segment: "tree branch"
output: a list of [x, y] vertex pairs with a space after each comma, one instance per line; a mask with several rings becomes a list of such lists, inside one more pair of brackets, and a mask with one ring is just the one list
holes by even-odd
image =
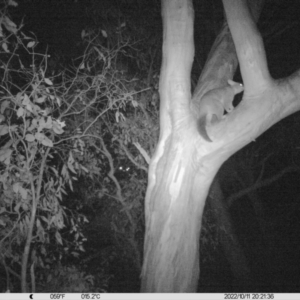
[[261, 181], [256, 181], [256, 183], [255, 184], [236, 193], [235, 193], [228, 198], [226, 200], [228, 207], [231, 207], [234, 201], [244, 196], [253, 191], [258, 189], [269, 185], [276, 181], [286, 174], [289, 173], [293, 172], [297, 172], [299, 171], [299, 167], [287, 167], [275, 175], [271, 177]]
[[245, 86], [245, 93], [247, 94], [254, 93], [254, 91], [263, 90], [265, 86], [269, 84], [272, 80], [268, 69], [266, 56], [263, 41], [255, 23], [255, 15], [251, 14], [247, 4], [247, 0], [223, 0], [223, 3], [228, 23], [235, 45], [242, 75]]

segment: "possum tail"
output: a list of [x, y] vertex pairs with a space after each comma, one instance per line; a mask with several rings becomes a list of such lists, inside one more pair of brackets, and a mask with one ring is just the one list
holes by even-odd
[[212, 141], [208, 135], [207, 133], [206, 126], [206, 115], [205, 115], [201, 117], [200, 117], [197, 122], [197, 127], [198, 131], [200, 134], [206, 141], [211, 142], [212, 142]]

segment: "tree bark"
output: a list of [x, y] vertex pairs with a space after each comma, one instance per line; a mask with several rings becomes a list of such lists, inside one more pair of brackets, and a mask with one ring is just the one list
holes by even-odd
[[250, 269], [244, 252], [240, 244], [236, 235], [232, 224], [230, 215], [228, 207], [224, 204], [224, 199], [225, 201], [220, 185], [218, 178], [213, 183], [211, 189], [212, 190], [208, 198], [211, 202], [211, 206], [214, 212], [214, 215], [217, 228], [219, 228], [220, 234], [219, 232], [220, 243], [222, 246], [225, 256], [230, 264], [231, 270], [234, 277], [234, 281], [232, 285], [236, 288], [238, 287], [241, 292], [245, 292], [251, 286], [250, 277]]
[[[249, 13], [246, 0], [223, 0], [230, 33], [226, 25], [223, 29], [216, 42], [201, 76], [193, 97], [190, 92], [190, 75], [194, 53], [193, 34], [193, 14], [192, 0], [162, 0], [163, 34], [163, 59], [160, 80], [160, 138], [155, 152], [150, 162], [145, 206], [146, 228], [145, 232], [144, 259], [142, 271], [142, 292], [196, 292], [199, 274], [199, 237], [203, 210], [208, 191], [214, 177], [223, 162], [266, 130], [281, 119], [298, 110], [300, 106], [299, 96], [300, 92], [299, 77], [298, 73], [284, 80], [276, 81], [271, 78], [268, 70], [262, 38], [257, 30], [253, 17], [255, 13]], [[213, 137], [213, 142], [207, 142], [198, 134], [197, 125], [198, 110], [202, 95], [210, 89], [222, 86], [234, 73], [237, 63], [235, 49], [240, 63], [245, 88], [242, 102], [232, 112], [210, 127], [209, 136]], [[259, 2], [250, 1], [255, 4]]]

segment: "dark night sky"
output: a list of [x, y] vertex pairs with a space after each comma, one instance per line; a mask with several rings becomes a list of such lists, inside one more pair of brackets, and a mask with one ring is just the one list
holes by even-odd
[[[132, 17], [138, 21], [139, 18], [147, 18], [146, 10], [141, 7], [143, 3], [148, 3], [147, 9], [149, 10], [153, 9], [157, 15], [157, 19], [152, 21], [160, 22], [159, 0], [155, 0], [153, 7], [146, 0], [129, 0], [125, 1], [119, 0], [100, 0], [96, 1], [84, 0], [66, 0], [62, 1], [56, 0], [34, 0], [30, 1], [22, 1], [18, 8], [14, 9], [13, 17], [19, 21], [24, 17], [25, 29], [33, 32], [44, 47], [48, 44], [50, 47], [50, 51], [54, 51], [70, 57], [76, 57], [80, 55], [82, 50], [78, 45], [81, 40], [81, 31], [89, 27], [95, 26], [95, 19], [91, 17], [91, 12], [97, 10], [100, 17], [102, 12], [119, 6], [125, 16], [129, 11]], [[296, 68], [300, 60], [297, 54], [297, 48], [300, 42], [300, 26], [299, 22], [300, 6], [300, 1], [294, 0], [268, 0], [262, 13], [259, 26], [265, 40], [268, 57], [271, 67], [271, 71], [274, 77], [283, 76], [287, 74], [278, 74]], [[206, 1], [194, 1], [196, 18], [195, 25], [195, 34], [196, 38], [201, 38], [201, 43], [205, 42], [204, 48], [208, 52], [216, 34], [216, 29], [221, 23], [223, 14], [221, 1], [217, 0], [213, 1], [204, 0]], [[98, 17], [96, 22], [101, 25], [101, 18]], [[289, 59], [290, 55], [295, 55], [293, 60]], [[280, 57], [284, 52], [285, 60]], [[281, 64], [289, 66], [284, 68]], [[277, 66], [273, 67], [274, 62]], [[139, 2], [138, 6], [134, 5]]]
[[[91, 12], [98, 11], [97, 16], [101, 16], [101, 12], [114, 8], [119, 6], [125, 15], [129, 13], [138, 22], [139, 18], [147, 19], [147, 10], [154, 10], [157, 17], [154, 21], [151, 14], [149, 22], [160, 22], [159, 0], [153, 1], [154, 5], [149, 5], [149, 1], [141, 0], [137, 1], [105, 0], [100, 1], [80, 0], [76, 1], [68, 0], [61, 1], [57, 0], [34, 0], [32, 1], [22, 1], [18, 8], [14, 9], [13, 17], [19, 21], [24, 17], [25, 29], [33, 32], [37, 37], [43, 49], [48, 45], [50, 54], [54, 52], [60, 56], [62, 55], [68, 58], [75, 58], [81, 55], [83, 50], [80, 46], [81, 38], [81, 31], [86, 28], [96, 26], [95, 22], [101, 25], [101, 17], [91, 18]], [[263, 35], [265, 43], [270, 70], [272, 74], [275, 78], [286, 76], [295, 70], [300, 64], [300, 57], [297, 53], [299, 48], [300, 40], [300, 1], [294, 0], [276, 0], [270, 0], [266, 2], [259, 24], [259, 28]], [[195, 5], [195, 26], [196, 50], [201, 44], [201, 50], [207, 54], [215, 37], [216, 31], [221, 24], [223, 14], [221, 1], [217, 0], [213, 1], [194, 1]], [[194, 61], [205, 60], [203, 55]], [[148, 5], [145, 11], [143, 5], [145, 2]], [[160, 28], [161, 24], [157, 24], [154, 29]], [[138, 6], [134, 5], [139, 2]]]

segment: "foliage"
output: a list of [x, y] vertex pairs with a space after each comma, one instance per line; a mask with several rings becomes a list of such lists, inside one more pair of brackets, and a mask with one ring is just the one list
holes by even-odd
[[[46, 278], [44, 281], [45, 285], [37, 288], [38, 293], [40, 287], [40, 292], [49, 293], [73, 293], [94, 292], [101, 292], [94, 289], [94, 282], [95, 278], [91, 275], [87, 275], [85, 272], [78, 270], [78, 268], [74, 266], [65, 266], [57, 265], [54, 269], [48, 270], [47, 274], [43, 274]], [[106, 291], [101, 290], [102, 293]]]
[[[123, 67], [120, 61], [127, 60], [125, 56], [129, 41], [125, 45], [121, 43], [119, 48], [106, 48], [101, 43], [102, 37], [91, 32], [82, 34], [88, 44], [85, 58], [80, 67], [81, 72], [77, 77], [76, 83], [82, 88], [87, 82], [91, 82], [95, 75], [100, 73], [96, 87], [90, 85], [86, 87], [88, 97], [97, 98], [90, 107], [86, 115], [76, 116], [74, 128], [81, 124], [94, 123], [89, 129], [89, 137], [85, 139], [87, 154], [84, 160], [89, 169], [97, 169], [97, 173], [89, 172], [89, 176], [81, 179], [81, 185], [77, 187], [76, 193], [82, 196], [86, 201], [85, 205], [97, 210], [97, 216], [93, 221], [93, 225], [109, 223], [104, 230], [96, 230], [99, 239], [101, 231], [103, 240], [108, 235], [112, 235], [111, 242], [117, 245], [121, 256], [130, 258], [137, 269], [140, 269], [143, 240], [143, 228], [144, 224], [143, 213], [143, 202], [146, 184], [147, 165], [145, 161], [153, 151], [157, 139], [158, 129], [157, 119], [158, 115], [158, 104], [157, 91], [150, 89], [147, 80], [137, 80], [137, 75], [131, 70]], [[157, 80], [154, 74], [151, 80]], [[98, 88], [98, 92], [93, 91]], [[122, 170], [124, 165], [126, 170]]]
[[[2, 59], [2, 74], [0, 106], [0, 179], [1, 183], [0, 208], [0, 236], [1, 262], [7, 272], [7, 287], [16, 291], [17, 287], [9, 284], [10, 275], [22, 280], [22, 291], [26, 290], [28, 285], [27, 274], [31, 276], [31, 290], [34, 291], [36, 279], [40, 287], [48, 281], [43, 274], [44, 270], [59, 268], [56, 261], [65, 261], [71, 255], [76, 256], [83, 251], [83, 242], [86, 240], [81, 230], [82, 226], [88, 220], [79, 211], [84, 211], [85, 207], [101, 206], [105, 203], [101, 216], [108, 221], [113, 242], [117, 245], [121, 255], [130, 257], [137, 269], [140, 268], [143, 230], [143, 201], [146, 184], [147, 158], [152, 152], [157, 139], [158, 125], [154, 121], [158, 115], [158, 104], [157, 91], [149, 86], [158, 81], [156, 74], [148, 74], [147, 80], [137, 80], [136, 73], [121, 64], [130, 57], [130, 41], [119, 40], [118, 47], [103, 46], [102, 42], [107, 34], [103, 29], [100, 36], [90, 31], [81, 33], [86, 47], [86, 51], [78, 67], [56, 76], [50, 76], [48, 60], [49, 56], [36, 53], [35, 49], [38, 43], [35, 39], [26, 35], [7, 16], [2, 21], [1, 43], [3, 51], [0, 55]], [[84, 280], [83, 272], [72, 267], [62, 267], [58, 276], [68, 277], [67, 273], [76, 274], [72, 282], [66, 281], [66, 286], [75, 286], [76, 281]], [[123, 165], [127, 166], [126, 171], [122, 170]], [[86, 291], [86, 286], [82, 286], [82, 291]], [[80, 182], [74, 186], [74, 181]], [[22, 273], [21, 279], [17, 276]]]
[[[2, 48], [5, 53], [1, 53], [2, 57], [2, 74], [0, 108], [0, 134], [1, 138], [0, 151], [0, 179], [1, 183], [0, 208], [0, 223], [1, 227], [0, 236], [1, 260], [4, 265], [17, 271], [21, 269], [26, 281], [27, 263], [30, 254], [29, 264], [31, 268], [47, 266], [57, 259], [56, 255], [61, 257], [68, 252], [78, 256], [78, 251], [83, 251], [83, 245], [84, 237], [80, 230], [80, 224], [86, 221], [85, 217], [70, 211], [61, 204], [68, 185], [72, 190], [72, 181], [76, 179], [76, 173], [88, 170], [73, 158], [78, 140], [63, 143], [65, 122], [61, 120], [61, 108], [63, 104], [60, 98], [56, 95], [57, 89], [53, 84], [54, 78], [45, 77], [47, 65], [47, 55], [41, 56], [34, 52], [37, 41], [18, 31], [16, 25], [6, 16], [6, 23], [2, 23], [11, 35], [7, 36], [2, 32]], [[32, 65], [27, 68], [20, 55], [25, 51], [32, 57]], [[19, 62], [19, 69], [13, 69]], [[24, 81], [25, 85], [21, 86]]]

